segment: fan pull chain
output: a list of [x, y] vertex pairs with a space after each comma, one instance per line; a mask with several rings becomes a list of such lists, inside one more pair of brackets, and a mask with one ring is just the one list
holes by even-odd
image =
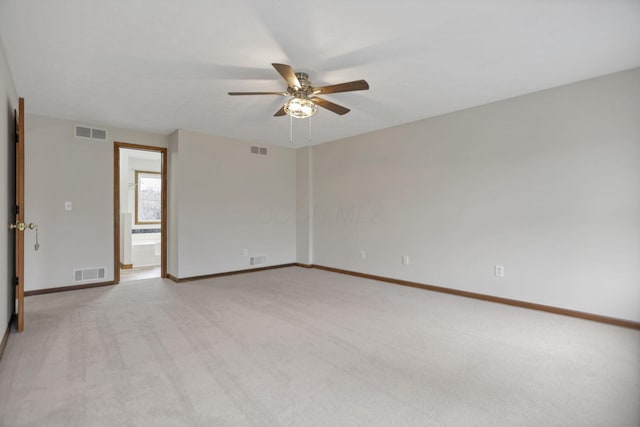
[[292, 116], [288, 116], [290, 117], [290, 142], [292, 145], [293, 141], [293, 118]]
[[311, 135], [311, 118], [308, 118], [308, 140], [310, 143], [312, 138]]

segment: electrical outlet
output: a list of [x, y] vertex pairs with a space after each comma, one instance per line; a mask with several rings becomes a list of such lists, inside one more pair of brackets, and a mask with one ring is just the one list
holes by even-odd
[[504, 266], [502, 265], [495, 265], [495, 276], [500, 277], [504, 277]]
[[409, 265], [409, 257], [410, 256], [406, 255], [402, 257], [402, 264], [405, 265]]
[[64, 205], [65, 209], [65, 211], [71, 211], [72, 209], [72, 202], [70, 201], [66, 201]]
[[366, 259], [366, 252], [363, 250], [361, 250], [361, 259], [364, 260]]
[[243, 256], [248, 256], [249, 254], [249, 250], [245, 248], [244, 250], [243, 248]]

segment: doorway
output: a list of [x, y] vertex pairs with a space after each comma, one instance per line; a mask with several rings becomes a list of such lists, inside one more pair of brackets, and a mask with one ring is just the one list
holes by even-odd
[[114, 142], [114, 283], [152, 278], [166, 278], [167, 240], [166, 236], [167, 188], [166, 176], [167, 164], [167, 148], [145, 146], [120, 142]]
[[18, 332], [22, 332], [24, 328], [24, 232], [27, 228], [24, 223], [25, 218], [24, 211], [24, 175], [25, 159], [24, 155], [25, 135], [25, 117], [24, 98], [19, 98], [18, 110], [14, 110], [15, 128], [15, 144], [9, 144], [9, 159], [15, 159], [9, 161], [9, 168], [7, 168], [10, 172], [9, 181], [15, 190], [9, 195], [14, 197], [9, 206], [9, 219], [15, 218], [15, 223], [9, 224], [9, 228], [15, 232], [10, 233], [9, 243], [13, 249], [9, 254], [9, 260], [13, 265], [13, 276], [9, 282], [14, 286], [14, 291], [9, 294], [13, 296], [13, 314]]

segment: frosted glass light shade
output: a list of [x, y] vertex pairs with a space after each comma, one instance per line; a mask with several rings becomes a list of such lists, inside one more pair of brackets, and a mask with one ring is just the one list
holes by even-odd
[[317, 106], [310, 99], [304, 98], [294, 97], [287, 102], [284, 106], [284, 109], [287, 114], [295, 118], [307, 118], [313, 116], [317, 111]]

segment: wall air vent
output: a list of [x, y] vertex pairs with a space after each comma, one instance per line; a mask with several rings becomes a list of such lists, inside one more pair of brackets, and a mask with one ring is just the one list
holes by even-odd
[[75, 136], [78, 137], [87, 138], [91, 138], [91, 128], [80, 126], [76, 126], [75, 129]]
[[92, 131], [91, 138], [94, 139], [106, 141], [107, 134], [106, 130], [100, 129], [92, 128], [91, 133]]
[[250, 150], [251, 154], [263, 155], [266, 156], [267, 154], [267, 149], [266, 147], [252, 146], [254, 145], [250, 146]]
[[81, 138], [90, 139], [100, 141], [107, 141], [107, 131], [104, 129], [93, 128], [79, 125], [75, 125], [75, 136]]
[[267, 260], [267, 257], [265, 256], [253, 256], [249, 258], [249, 265], [257, 265], [266, 264]]
[[73, 271], [74, 282], [97, 281], [105, 279], [106, 271], [106, 267], [98, 267], [100, 268], [95, 268], [77, 269]]

